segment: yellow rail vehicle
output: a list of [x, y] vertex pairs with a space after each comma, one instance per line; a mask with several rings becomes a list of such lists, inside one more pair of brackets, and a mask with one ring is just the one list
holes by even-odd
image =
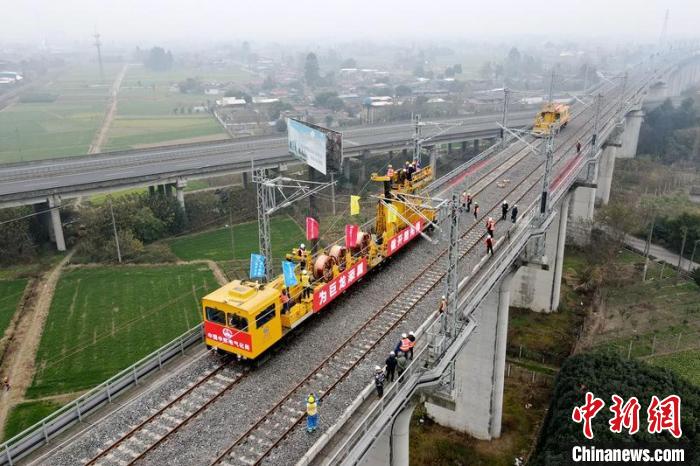
[[[248, 359], [256, 359], [303, 322], [326, 307], [370, 271], [389, 258], [418, 236], [433, 222], [437, 221], [437, 213], [430, 200], [416, 194], [433, 179], [430, 166], [409, 174], [404, 170], [382, 176], [373, 173], [372, 180], [383, 183], [384, 191], [378, 200], [374, 227], [365, 232], [358, 229], [354, 247], [348, 248], [338, 243], [321, 250], [313, 257], [296, 249], [286, 257], [296, 262], [295, 273], [298, 284], [286, 289], [283, 274], [264, 284], [246, 280], [234, 280], [206, 296], [202, 299], [205, 340], [207, 346]], [[283, 292], [288, 293], [286, 304]]]
[[568, 124], [570, 117], [569, 106], [564, 104], [556, 103], [550, 103], [545, 105], [537, 115], [533, 127], [533, 132], [535, 136], [547, 136], [553, 128], [557, 131]]

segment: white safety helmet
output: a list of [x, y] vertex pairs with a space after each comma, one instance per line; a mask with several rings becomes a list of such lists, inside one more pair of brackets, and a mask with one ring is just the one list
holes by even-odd
[[413, 331], [410, 331], [409, 334], [410, 336], [414, 336], [415, 338], [415, 335]]
[[300, 246], [301, 249], [305, 249], [305, 244], [303, 243], [301, 243]]
[[396, 356], [396, 355], [395, 351], [390, 351], [390, 356]]
[[407, 338], [407, 334], [405, 333], [404, 333], [400, 336], [403, 338]]
[[383, 369], [379, 366], [375, 366], [375, 371], [377, 372], [381, 372], [382, 370]]
[[493, 219], [494, 218], [490, 217], [488, 219], [489, 222], [493, 221]]
[[444, 300], [446, 299], [446, 296], [444, 295], [442, 295], [441, 299]]
[[509, 201], [505, 200], [504, 199], [503, 204], [507, 204], [508, 202]]

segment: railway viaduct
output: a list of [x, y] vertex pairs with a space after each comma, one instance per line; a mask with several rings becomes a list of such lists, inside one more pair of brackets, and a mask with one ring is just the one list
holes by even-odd
[[[570, 124], [548, 145], [529, 136], [502, 141], [435, 181], [427, 189], [432, 196], [447, 198], [467, 189], [476, 194], [485, 214], [475, 223], [469, 215], [452, 215], [441, 226], [450, 246], [434, 259], [414, 278], [408, 279], [399, 293], [354, 328], [351, 337], [310, 372], [303, 367], [303, 379], [287, 393], [288, 387], [271, 390], [270, 402], [258, 392], [259, 383], [270, 383], [280, 368], [296, 364], [297, 353], [282, 351], [248, 381], [254, 386], [255, 418], [251, 419], [235, 405], [217, 405], [227, 413], [223, 419], [220, 409], [211, 409], [209, 422], [236, 432], [233, 444], [228, 434], [206, 438], [207, 455], [215, 457], [211, 464], [375, 464], [408, 465], [409, 420], [416, 404], [425, 401], [430, 416], [439, 423], [484, 440], [500, 437], [509, 305], [517, 305], [538, 312], [555, 312], [558, 304], [565, 241], [588, 242], [594, 207], [608, 201], [615, 158], [635, 154], [640, 124], [640, 114], [644, 101], [666, 99], [700, 78], [700, 54], [679, 51], [629, 69], [627, 79], [606, 83], [595, 90], [601, 96], [575, 106]], [[122, 375], [85, 395], [52, 419], [45, 420], [4, 444], [0, 464], [10, 464], [45, 444], [69, 461], [55, 464], [86, 463], [91, 456], [97, 464], [129, 464], [148, 454], [163, 454], [183, 465], [197, 448], [205, 418], [178, 431], [179, 440], [168, 443], [159, 453], [156, 448], [201, 411], [239, 381], [241, 376], [217, 370], [201, 380], [209, 382], [226, 373], [213, 388], [185, 378], [188, 389], [167, 402], [161, 399], [140, 426], [129, 425], [127, 434], [111, 432], [109, 421], [103, 428], [111, 439], [101, 446], [92, 440], [99, 435], [90, 428], [58, 446], [49, 442], [69, 426], [82, 421], [85, 411], [112, 402], [115, 392], [138, 382], [139, 369], [134, 365]], [[382, 398], [377, 400], [372, 384], [356, 383], [341, 396], [327, 395], [360, 371], [374, 365], [368, 355], [382, 339], [393, 340], [410, 311], [421, 317], [415, 354], [400, 383], [388, 384]], [[320, 409], [328, 413], [336, 401], [336, 415], [325, 417], [319, 437], [298, 433], [304, 414], [302, 402], [310, 389], [328, 399]], [[508, 219], [497, 223], [494, 256], [484, 255], [483, 216], [499, 217], [502, 199], [519, 204], [519, 218], [514, 224]], [[439, 315], [431, 309], [444, 288], [450, 297], [448, 312]], [[9, 201], [0, 190], [0, 202], [20, 203], [40, 199], [27, 194]], [[161, 160], [161, 173], [142, 183], [162, 182], [165, 170], [172, 168]], [[161, 368], [161, 352], [143, 364]], [[184, 352], [182, 340], [164, 352]], [[341, 312], [327, 316], [348, 325]], [[244, 390], [232, 393], [235, 404], [246, 394]], [[72, 175], [56, 175], [65, 186]], [[319, 338], [312, 331], [297, 338]], [[574, 148], [576, 141], [583, 143], [580, 155]], [[129, 178], [119, 171], [111, 180]], [[413, 128], [405, 124], [404, 135], [406, 139]], [[200, 342], [195, 328], [190, 341]], [[270, 166], [287, 162], [273, 159]], [[138, 164], [124, 170], [138, 170]], [[455, 139], [468, 137], [462, 132]]]
[[[498, 239], [495, 256], [490, 260], [485, 257], [467, 270], [460, 269], [457, 305], [453, 309], [459, 323], [446, 331], [440, 329], [440, 322], [427, 322], [419, 331], [419, 342], [425, 342], [424, 349], [409, 367], [415, 367], [402, 385], [395, 384], [379, 402], [366, 403], [369, 386], [337, 423], [314, 446], [298, 464], [330, 464], [407, 465], [410, 416], [418, 401], [425, 401], [429, 417], [440, 424], [485, 440], [497, 438], [501, 435], [504, 378], [509, 305], [547, 313], [556, 311], [559, 305], [564, 246], [567, 241], [581, 244], [590, 241], [590, 232], [595, 206], [608, 203], [615, 159], [635, 156], [645, 101], [656, 102], [679, 95], [682, 90], [700, 81], [700, 55], [695, 55], [653, 70], [649, 64], [629, 73], [629, 82], [606, 96], [596, 129], [592, 112], [587, 112], [583, 118], [577, 118], [557, 137], [568, 141], [554, 148], [555, 166], [549, 184], [549, 208], [543, 216], [537, 212], [539, 201], [536, 196], [520, 198], [519, 203], [529, 199], [524, 217], [512, 226], [504, 222], [507, 238]], [[577, 139], [583, 143], [582, 156], [577, 156], [571, 148]]]

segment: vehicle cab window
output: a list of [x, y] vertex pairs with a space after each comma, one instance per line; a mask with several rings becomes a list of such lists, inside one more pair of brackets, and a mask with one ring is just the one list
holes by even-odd
[[248, 331], [248, 322], [247, 318], [240, 316], [236, 314], [228, 314], [228, 326], [229, 326], [238, 330], [244, 331]]
[[213, 322], [222, 325], [226, 325], [226, 316], [224, 312], [214, 308], [208, 307], [205, 308], [206, 314], [206, 319], [211, 322]]
[[260, 328], [264, 325], [269, 321], [275, 317], [275, 306], [276, 305], [272, 304], [261, 312], [256, 316], [256, 328]]

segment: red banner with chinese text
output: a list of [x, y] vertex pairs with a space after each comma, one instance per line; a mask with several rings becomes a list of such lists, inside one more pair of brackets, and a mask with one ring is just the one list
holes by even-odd
[[229, 347], [249, 352], [252, 352], [252, 339], [250, 334], [242, 331], [226, 327], [209, 321], [204, 321], [204, 330], [206, 338], [218, 343], [229, 346]]
[[317, 312], [330, 303], [360, 278], [366, 274], [368, 269], [366, 259], [362, 258], [361, 260], [345, 270], [332, 280], [316, 290], [313, 295], [313, 312]]
[[359, 229], [358, 225], [346, 225], [345, 230], [345, 242], [346, 248], [354, 248], [356, 243]]
[[319, 238], [319, 223], [315, 218], [311, 217], [306, 217], [306, 239], [309, 241], [314, 240]]
[[421, 218], [412, 225], [405, 228], [388, 240], [387, 249], [387, 256], [390, 256], [399, 250], [414, 238], [419, 235], [423, 227], [423, 222]]

